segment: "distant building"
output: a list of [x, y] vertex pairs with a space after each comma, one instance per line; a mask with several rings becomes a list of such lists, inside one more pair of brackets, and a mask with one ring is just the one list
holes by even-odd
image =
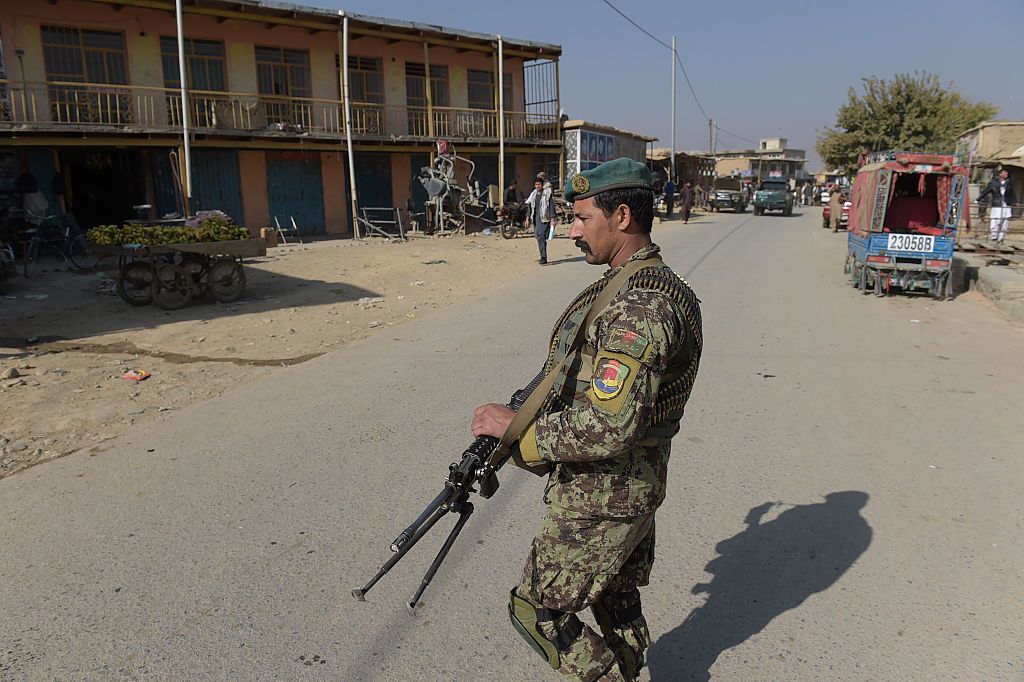
[[[697, 152], [675, 152], [674, 174], [679, 180], [680, 184], [691, 181], [697, 186], [707, 189], [711, 186], [714, 177], [715, 161], [713, 157]], [[666, 180], [668, 175], [670, 150], [666, 148], [653, 148], [648, 156], [649, 164], [655, 174], [659, 176], [661, 180]]]
[[[982, 188], [997, 174], [998, 170], [1005, 167], [1010, 173], [1012, 183], [1017, 197], [1024, 197], [1024, 121], [986, 121], [960, 135], [958, 153], [962, 162], [970, 167], [972, 184], [970, 188], [971, 196], [976, 197]], [[1023, 207], [1013, 207], [1013, 218], [1021, 218]]]
[[758, 149], [731, 150], [715, 152], [716, 160], [715, 175], [720, 176], [737, 176], [747, 179], [754, 184], [772, 175], [779, 175], [783, 177], [804, 180], [808, 178], [805, 168], [806, 161], [806, 150], [789, 148], [787, 138], [766, 138], [759, 140]]
[[822, 185], [831, 185], [836, 184], [842, 186], [846, 186], [850, 184], [849, 178], [844, 170], [840, 169], [836, 169], [831, 171], [822, 170], [814, 173], [811, 179], [816, 183]]
[[621, 157], [626, 157], [642, 162], [646, 162], [648, 146], [658, 138], [623, 130], [610, 126], [577, 119], [563, 121], [562, 125], [566, 168], [564, 177], [569, 178], [582, 171], [590, 169], [608, 160]]
[[[350, 111], [357, 202], [361, 208], [421, 206], [426, 194], [414, 177], [420, 167], [431, 165], [440, 138], [473, 161], [480, 185], [499, 184], [499, 176], [530, 178], [541, 168], [558, 168], [562, 150], [558, 82], [559, 46], [406, 21], [348, 14], [348, 42], [343, 32], [344, 12], [259, 0], [191, 0], [184, 3], [184, 53], [193, 167], [192, 208], [221, 209], [251, 228], [271, 225], [275, 216], [294, 216], [302, 234], [352, 235], [346, 115]], [[160, 0], [20, 0], [0, 12], [0, 182], [28, 168], [56, 207], [59, 198], [84, 226], [121, 221], [134, 215], [133, 205], [151, 205], [150, 218], [182, 209], [175, 177], [184, 177], [183, 119], [174, 2]], [[505, 152], [505, 169], [497, 168], [502, 139]]]

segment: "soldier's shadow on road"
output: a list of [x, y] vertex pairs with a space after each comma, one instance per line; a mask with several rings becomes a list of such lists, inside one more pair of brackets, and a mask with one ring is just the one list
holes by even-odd
[[752, 508], [745, 518], [746, 529], [716, 546], [717, 556], [704, 569], [714, 577], [691, 588], [694, 594], [707, 593], [706, 603], [691, 612], [679, 626], [659, 638], [649, 649], [648, 662], [652, 682], [710, 679], [710, 670], [721, 653], [745, 641], [762, 630], [777, 616], [800, 605], [809, 597], [832, 586], [866, 550], [872, 540], [872, 530], [860, 512], [870, 496], [860, 491], [845, 491], [827, 494], [823, 503], [793, 506], [766, 523], [761, 520], [776, 503], [769, 502]]

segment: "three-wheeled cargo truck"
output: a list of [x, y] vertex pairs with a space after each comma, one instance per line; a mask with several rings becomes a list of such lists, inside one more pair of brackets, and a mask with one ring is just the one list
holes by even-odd
[[845, 267], [853, 287], [882, 296], [896, 289], [903, 291], [928, 291], [936, 300], [951, 296], [950, 274], [956, 234], [967, 192], [967, 172], [952, 155], [894, 152], [875, 153], [858, 171], [853, 186], [848, 235], [848, 252]]

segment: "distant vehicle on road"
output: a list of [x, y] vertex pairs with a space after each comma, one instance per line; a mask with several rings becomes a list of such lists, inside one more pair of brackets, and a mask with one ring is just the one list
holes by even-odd
[[786, 216], [792, 215], [793, 197], [788, 180], [780, 177], [772, 177], [763, 181], [754, 195], [753, 210], [755, 215], [762, 215], [767, 211], [779, 210]]
[[712, 211], [718, 210], [729, 209], [737, 213], [742, 213], [746, 211], [747, 201], [740, 180], [728, 176], [716, 178], [709, 200]]

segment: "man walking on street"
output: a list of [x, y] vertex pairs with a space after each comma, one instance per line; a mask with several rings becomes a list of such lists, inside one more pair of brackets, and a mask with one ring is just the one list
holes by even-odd
[[998, 177], [990, 181], [986, 187], [976, 199], [979, 203], [987, 197], [991, 196], [990, 222], [990, 240], [1001, 244], [1005, 239], [1008, 228], [1008, 222], [1011, 216], [1012, 206], [1016, 205], [1017, 201], [1009, 176], [1008, 170], [1004, 168], [999, 171]]
[[690, 218], [695, 196], [692, 181], [687, 180], [684, 186], [681, 197], [681, 210], [684, 224], [687, 223]]
[[843, 200], [843, 195], [838, 185], [836, 185], [831, 192], [829, 202], [830, 218], [829, 223], [832, 231], [837, 232], [840, 223], [844, 201]]
[[[521, 580], [510, 596], [509, 615], [516, 630], [552, 668], [584, 682], [616, 682], [638, 680], [650, 639], [638, 588], [648, 585], [655, 554], [655, 512], [665, 497], [672, 436], [677, 433], [698, 369], [702, 346], [699, 302], [691, 289], [662, 260], [650, 234], [654, 215], [650, 171], [640, 162], [622, 157], [576, 175], [564, 197], [573, 204], [574, 220], [570, 233], [589, 264], [609, 266], [604, 275], [577, 296], [555, 324], [545, 369], [547, 387], [539, 410], [516, 420], [515, 433], [507, 434], [517, 413], [494, 402], [477, 408], [472, 421], [472, 433], [517, 440], [512, 456], [518, 465], [549, 477], [543, 499], [547, 507], [541, 529], [533, 542]], [[600, 632], [576, 616], [589, 606]]]
[[551, 193], [544, 190], [544, 180], [538, 176], [534, 183], [534, 189], [526, 201], [530, 208], [530, 214], [528, 219], [532, 222], [538, 244], [539, 254], [538, 262], [542, 265], [547, 265], [547, 248], [546, 244], [550, 225], [554, 217], [554, 204]]

